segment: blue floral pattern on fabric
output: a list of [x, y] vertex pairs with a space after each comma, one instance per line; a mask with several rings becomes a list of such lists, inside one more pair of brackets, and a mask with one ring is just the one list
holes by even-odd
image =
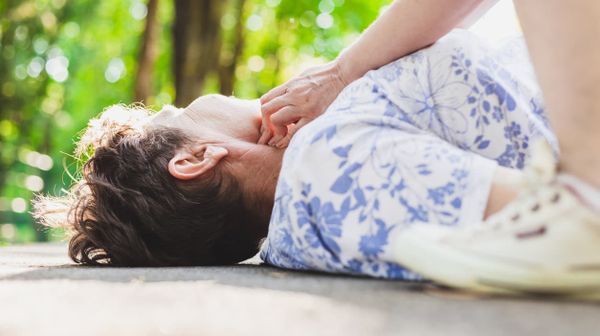
[[556, 142], [545, 117], [539, 91], [522, 40], [515, 40], [498, 49], [491, 48], [466, 31], [456, 30], [432, 46], [372, 71], [346, 88], [323, 115], [299, 131], [286, 151], [277, 188], [268, 236], [261, 250], [261, 257], [268, 263], [285, 268], [357, 274], [394, 279], [417, 280], [421, 277], [395, 263], [390, 248], [394, 243], [394, 234], [412, 225], [476, 225], [481, 222], [495, 165], [522, 169], [529, 157], [529, 143], [542, 137], [556, 147]]

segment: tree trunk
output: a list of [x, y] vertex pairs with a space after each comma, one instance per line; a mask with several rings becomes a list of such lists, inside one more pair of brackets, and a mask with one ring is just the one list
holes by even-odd
[[244, 16], [246, 0], [236, 0], [234, 7], [237, 9], [236, 18], [236, 23], [235, 25], [231, 43], [232, 49], [231, 56], [227, 59], [222, 59], [219, 74], [220, 92], [225, 95], [232, 95], [235, 82], [235, 72], [239, 58], [243, 50], [245, 41], [244, 36]]
[[138, 58], [138, 68], [135, 81], [134, 98], [136, 102], [146, 102], [148, 98], [152, 93], [152, 76], [158, 50], [158, 32], [159, 28], [157, 11], [158, 7], [158, 0], [149, 0], [144, 34]]
[[206, 76], [211, 72], [218, 68], [221, 42], [221, 29], [220, 22], [226, 1], [220, 0], [175, 0], [174, 49], [174, 70], [176, 97], [175, 102], [177, 106], [187, 105], [201, 94]]

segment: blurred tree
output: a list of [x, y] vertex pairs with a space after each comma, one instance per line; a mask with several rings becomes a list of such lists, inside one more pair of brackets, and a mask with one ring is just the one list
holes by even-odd
[[245, 8], [246, 0], [236, 0], [232, 1], [233, 7], [232, 9], [235, 13], [235, 25], [228, 45], [225, 40], [222, 44], [223, 48], [227, 48], [230, 50], [222, 50], [221, 55], [219, 73], [220, 92], [225, 95], [232, 95], [235, 81], [235, 71], [237, 67], [239, 59], [243, 51], [245, 34], [244, 35]]
[[175, 0], [174, 49], [174, 70], [176, 97], [175, 101], [176, 105], [187, 105], [201, 94], [206, 76], [218, 66], [218, 62], [221, 44], [221, 27], [220, 23], [226, 1], [218, 0]]
[[152, 91], [152, 79], [153, 69], [155, 65], [158, 50], [158, 31], [159, 27], [158, 22], [158, 0], [149, 0], [148, 2], [145, 28], [140, 49], [138, 61], [138, 67], [135, 80], [134, 99], [137, 102], [146, 102], [151, 95]]
[[[0, 195], [7, 195], [11, 200], [10, 204], [4, 200], [2, 208], [10, 208], [11, 212], [0, 213], [0, 223], [26, 220], [28, 216], [26, 199], [22, 190], [37, 191], [44, 185], [40, 175], [44, 176], [50, 167], [40, 165], [40, 158], [48, 158], [38, 154], [54, 150], [50, 140], [52, 133], [52, 115], [55, 111], [54, 101], [46, 99], [48, 92], [50, 77], [42, 74], [44, 69], [57, 80], [63, 81], [64, 74], [61, 70], [65, 60], [60, 50], [50, 48], [57, 39], [61, 26], [61, 19], [64, 13], [62, 5], [38, 7], [32, 1], [3, 1], [0, 5], [1, 17], [0, 21], [2, 62], [0, 62], [0, 80], [1, 85], [0, 106]], [[47, 240], [46, 232], [38, 229], [32, 232], [37, 240]], [[48, 63], [39, 55], [48, 52]], [[56, 96], [56, 101], [62, 98]]]
[[[127, 69], [135, 69], [138, 42], [143, 30], [142, 20], [148, 11], [146, 5], [137, 0], [125, 1], [108, 0], [101, 2], [87, 0], [74, 2], [63, 0], [1, 0], [0, 5], [0, 244], [4, 241], [46, 240], [50, 232], [38, 227], [31, 221], [29, 200], [38, 192], [59, 193], [71, 183], [69, 175], [74, 173], [75, 164], [63, 155], [73, 151], [73, 140], [91, 117], [97, 114], [107, 105], [119, 102], [131, 102], [133, 76], [129, 75]], [[161, 104], [171, 102], [173, 94], [169, 52], [160, 52], [152, 86], [157, 94], [149, 98], [151, 102]], [[169, 29], [172, 21], [172, 1], [168, 0], [160, 3], [159, 17], [160, 26]], [[170, 50], [170, 36], [163, 34], [160, 30], [159, 43], [165, 51]], [[63, 163], [68, 168], [66, 175]]]

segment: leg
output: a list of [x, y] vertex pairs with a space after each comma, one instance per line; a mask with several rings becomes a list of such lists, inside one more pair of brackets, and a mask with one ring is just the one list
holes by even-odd
[[517, 197], [518, 191], [516, 187], [512, 184], [506, 182], [510, 180], [515, 180], [521, 177], [522, 173], [518, 170], [506, 168], [498, 166], [494, 174], [494, 177], [492, 182], [484, 215], [484, 219], [486, 219], [503, 208]]
[[504, 167], [523, 168], [530, 157], [529, 144], [541, 138], [555, 144], [554, 137], [546, 125], [540, 91], [527, 56], [525, 45], [518, 39], [497, 48], [493, 48], [483, 43], [469, 32], [455, 31], [431, 47], [396, 61], [368, 75], [376, 83], [375, 90], [399, 109], [397, 114], [394, 109], [386, 110], [386, 116], [392, 116], [439, 137], [461, 148], [494, 160]]
[[557, 176], [551, 152], [537, 145], [526, 173], [529, 182], [521, 187], [518, 199], [507, 204], [492, 216], [478, 229], [469, 228], [447, 232], [417, 227], [396, 236], [396, 257], [399, 263], [432, 279], [447, 285], [485, 291], [498, 291], [566, 294], [585, 298], [600, 297], [600, 177], [596, 173], [600, 167], [600, 161], [594, 146], [600, 143], [600, 104], [595, 101], [600, 98], [600, 47], [595, 42], [600, 33], [600, 2], [583, 0], [563, 1], [559, 0], [537, 1], [517, 0], [516, 4], [546, 103], [561, 146], [560, 166], [562, 173]]
[[595, 186], [600, 188], [600, 158], [595, 145], [600, 144], [600, 45], [596, 42], [600, 33], [600, 1], [580, 0], [567, 1], [561, 0], [535, 1], [520, 0], [515, 2], [535, 69], [544, 94], [551, 121], [556, 132], [561, 146], [561, 160], [560, 164], [562, 171], [576, 176]]

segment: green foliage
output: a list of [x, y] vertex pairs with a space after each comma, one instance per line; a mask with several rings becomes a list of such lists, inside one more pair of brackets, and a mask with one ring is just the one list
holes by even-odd
[[[74, 173], [74, 162], [64, 153], [71, 153], [78, 133], [90, 118], [101, 112], [105, 106], [117, 103], [131, 103], [138, 53], [144, 29], [145, 3], [141, 0], [83, 0], [77, 1], [55, 0], [2, 0], [0, 4], [0, 243], [53, 239], [61, 236], [35, 226], [29, 214], [31, 197], [37, 192], [58, 194], [72, 183], [68, 175]], [[284, 80], [312, 65], [332, 59], [375, 19], [381, 9], [390, 0], [246, 0], [243, 14], [244, 46], [235, 70], [234, 94], [246, 98], [256, 98]], [[153, 95], [147, 102], [155, 109], [172, 102], [175, 94], [171, 70], [172, 46], [173, 0], [160, 0], [158, 14], [160, 26], [159, 53], [153, 73]], [[238, 2], [230, 1], [221, 22], [224, 38], [222, 58], [231, 52]], [[205, 93], [218, 91], [217, 79], [209, 79], [204, 89]]]

